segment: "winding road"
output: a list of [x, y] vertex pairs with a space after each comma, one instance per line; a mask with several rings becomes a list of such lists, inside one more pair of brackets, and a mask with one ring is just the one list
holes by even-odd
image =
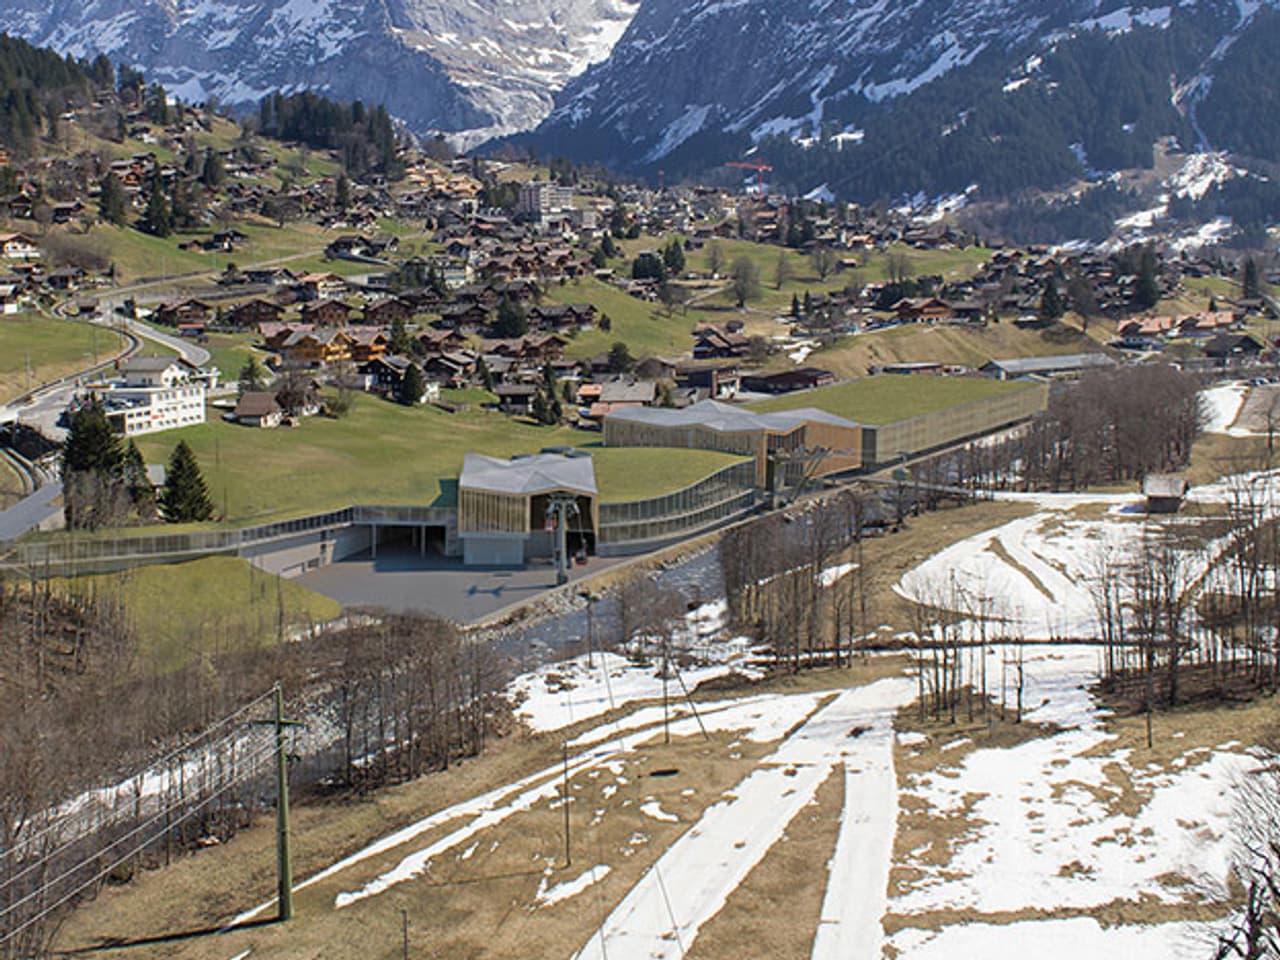
[[[105, 314], [89, 322], [116, 330], [126, 339], [125, 349], [103, 362], [81, 371], [41, 385], [11, 403], [0, 405], [0, 426], [17, 421], [32, 427], [51, 439], [62, 440], [67, 432], [57, 421], [83, 381], [142, 350], [144, 341], [150, 341], [170, 350], [197, 366], [204, 366], [211, 358], [209, 351], [191, 342], [159, 332], [136, 320], [119, 318], [115, 313], [117, 300], [104, 301]], [[62, 510], [58, 503], [62, 490], [60, 479], [37, 464], [34, 470], [23, 472], [37, 488], [8, 510], [0, 511], [0, 543], [14, 540], [39, 527]]]

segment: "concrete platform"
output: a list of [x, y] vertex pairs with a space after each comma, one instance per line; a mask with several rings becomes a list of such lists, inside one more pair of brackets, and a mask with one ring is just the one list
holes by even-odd
[[[380, 546], [376, 560], [367, 552], [300, 576], [293, 582], [339, 601], [345, 607], [372, 607], [398, 613], [426, 612], [462, 623], [473, 623], [513, 604], [527, 601], [555, 586], [555, 570], [548, 564], [517, 568], [466, 568], [461, 561], [434, 555], [423, 557], [409, 546]], [[586, 565], [570, 568], [571, 581], [603, 571], [622, 562], [624, 558], [591, 558]]]

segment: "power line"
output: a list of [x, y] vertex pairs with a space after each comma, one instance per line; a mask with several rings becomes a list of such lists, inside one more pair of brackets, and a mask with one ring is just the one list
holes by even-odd
[[[269, 690], [232, 713], [208, 726], [191, 740], [151, 761], [139, 772], [143, 774], [148, 770], [166, 764], [173, 759], [191, 750], [195, 745], [208, 738], [212, 732], [231, 723], [273, 695]], [[23, 849], [37, 842], [49, 833], [63, 828], [65, 824], [57, 821], [31, 835], [16, 841], [12, 851], [15, 855]], [[93, 830], [87, 830], [65, 842], [63, 847], [77, 842]], [[117, 787], [124, 782], [133, 777], [127, 777], [117, 783]], [[0, 889], [4, 888], [5, 884], [0, 884]], [[109, 788], [97, 788], [101, 790]]]
[[[161, 834], [157, 834], [144, 840], [113, 862], [57, 900], [0, 937], [0, 945], [6, 943], [71, 900], [84, 890], [98, 882], [128, 860], [142, 851]], [[171, 823], [166, 825], [165, 832], [188, 820], [229, 790], [243, 785], [253, 774], [247, 773], [225, 785], [184, 813]], [[254, 763], [275, 750], [272, 743], [252, 759]], [[30, 900], [31, 894], [13, 906], [19, 905]], [[88, 859], [79, 865], [87, 864]]]
[[[35, 860], [31, 861], [15, 874], [0, 883], [0, 892], [75, 845], [83, 841], [93, 834], [102, 831], [118, 821], [126, 818], [127, 814], [114, 811], [109, 817], [95, 825], [87, 826]], [[165, 789], [153, 796], [159, 796], [173, 788], [174, 776], [170, 770], [164, 769]], [[233, 734], [223, 739], [230, 741], [233, 746], [245, 742]], [[55, 824], [42, 831], [40, 836], [57, 829], [59, 825]], [[30, 837], [23, 846], [28, 847], [36, 841], [39, 837]], [[159, 766], [159, 762], [148, 765], [146, 769], [151, 770]]]
[[[0, 910], [0, 919], [17, 908], [28, 902], [42, 891], [66, 879], [102, 855], [142, 832], [170, 813], [182, 804], [172, 804], [160, 810], [125, 834], [91, 856], [83, 859], [53, 879], [42, 884], [40, 888]], [[243, 781], [247, 777], [254, 775], [254, 766], [272, 749], [272, 744], [267, 743], [243, 762], [251, 769], [234, 778], [210, 796], [217, 796], [230, 786]], [[166, 825], [164, 833], [184, 818]], [[144, 842], [144, 846], [155, 838], [153, 837]]]
[[[277, 749], [274, 742], [267, 742], [245, 761], [248, 771], [235, 777], [174, 820], [165, 824], [164, 829], [145, 839], [124, 856], [86, 882], [75, 888], [70, 894], [0, 939], [1, 945], [22, 929], [44, 916], [139, 852], [144, 849], [157, 838], [191, 817], [228, 790], [241, 785], [255, 775], [254, 768], [259, 761]], [[167, 817], [178, 804], [163, 809], [92, 856], [83, 860], [0, 911], [1, 919], [57, 884], [67, 879], [105, 853], [134, 837], [162, 818]]]

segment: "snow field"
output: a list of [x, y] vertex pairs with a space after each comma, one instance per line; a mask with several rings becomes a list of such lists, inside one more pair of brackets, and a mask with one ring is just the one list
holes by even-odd
[[[662, 698], [663, 686], [658, 664], [640, 665], [617, 653], [604, 652], [551, 664], [519, 677], [508, 686], [506, 694], [518, 703], [516, 714], [535, 732], [553, 731], [586, 720], [598, 717], [611, 710], [634, 702]], [[720, 660], [680, 671], [685, 685], [690, 691], [704, 681], [735, 673], [752, 673], [746, 662], [750, 651], [745, 641], [708, 645]], [[668, 679], [668, 691], [673, 699], [680, 695], [680, 682], [673, 676]]]
[[[912, 699], [914, 686], [908, 679], [894, 678], [838, 694], [830, 703], [816, 712], [721, 801], [706, 809], [696, 824], [667, 849], [624, 898], [575, 958], [582, 960], [674, 960], [686, 954], [701, 927], [714, 916], [780, 838], [793, 818], [813, 799], [819, 787], [841, 763], [856, 765], [864, 751], [886, 750], [892, 739], [885, 733], [863, 745], [864, 727], [888, 724], [895, 710]], [[885, 871], [866, 871], [859, 863], [842, 868], [834, 902], [861, 905], [883, 899]], [[857, 782], [846, 798], [846, 807], [862, 798], [875, 809], [896, 809], [896, 791], [891, 776]], [[857, 841], [850, 838], [844, 845], [845, 853], [856, 853]]]
[[938, 931], [927, 931], [914, 928], [901, 931], [891, 941], [900, 960], [968, 960], [978, 958], [1034, 957], [1038, 960], [1077, 960], [1081, 957], [1097, 956], [1118, 957], [1128, 960], [1198, 960], [1209, 955], [1196, 925], [1175, 923], [1158, 926], [1113, 926], [1104, 928], [1092, 917], [1038, 922], [1024, 921], [1001, 925], [975, 923], [945, 927]]
[[1201, 392], [1201, 405], [1206, 418], [1204, 429], [1205, 433], [1232, 434], [1231, 428], [1238, 416], [1248, 392], [1248, 387], [1241, 384], [1230, 384], [1213, 387]]

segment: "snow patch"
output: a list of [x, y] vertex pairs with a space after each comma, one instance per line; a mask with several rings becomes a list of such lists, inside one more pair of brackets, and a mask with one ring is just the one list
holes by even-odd
[[609, 865], [595, 865], [585, 871], [575, 879], [547, 888], [545, 875], [535, 896], [540, 906], [551, 906], [576, 896], [595, 884], [603, 881], [613, 871]]

